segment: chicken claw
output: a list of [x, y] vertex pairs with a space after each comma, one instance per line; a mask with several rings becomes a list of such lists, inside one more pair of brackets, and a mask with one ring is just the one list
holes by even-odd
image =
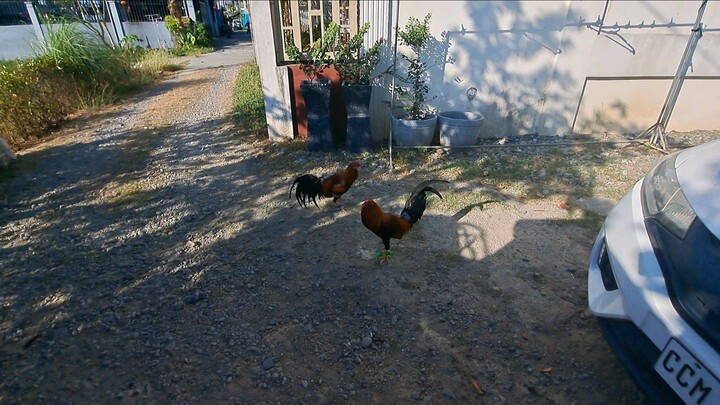
[[380, 263], [388, 262], [389, 264], [390, 255], [391, 257], [394, 253], [390, 250], [382, 250], [384, 251], [379, 251], [375, 253], [375, 256], [381, 258]]

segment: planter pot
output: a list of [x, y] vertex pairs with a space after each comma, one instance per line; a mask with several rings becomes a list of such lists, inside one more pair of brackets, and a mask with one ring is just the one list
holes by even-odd
[[370, 151], [372, 147], [372, 140], [370, 128], [370, 122], [369, 107], [372, 91], [372, 85], [342, 85], [342, 93], [347, 115], [346, 134], [346, 147], [348, 151], [355, 153]]
[[437, 115], [432, 114], [430, 117], [422, 120], [415, 120], [403, 119], [403, 116], [397, 117], [392, 117], [392, 124], [393, 138], [397, 146], [429, 146], [432, 142], [437, 124]]
[[307, 114], [307, 130], [306, 147], [309, 152], [320, 151], [330, 151], [334, 149], [331, 126], [330, 111], [329, 103], [330, 97], [330, 81], [326, 79], [317, 79], [312, 81], [308, 80], [301, 82], [300, 89], [305, 103]]
[[454, 111], [448, 111], [439, 113], [438, 123], [440, 130], [439, 140], [442, 146], [466, 146], [476, 144], [480, 133], [480, 126], [484, 118], [481, 113]]
[[[333, 141], [336, 148], [340, 144], [344, 144], [345, 128], [345, 113], [342, 101], [341, 86], [342, 80], [334, 67], [330, 66], [320, 73], [316, 79], [329, 79], [331, 83], [329, 107]], [[301, 89], [300, 84], [311, 79], [303, 73], [300, 65], [289, 65], [288, 69], [290, 85], [290, 100], [293, 117], [292, 123], [294, 136], [306, 140], [308, 131], [306, 106]]]

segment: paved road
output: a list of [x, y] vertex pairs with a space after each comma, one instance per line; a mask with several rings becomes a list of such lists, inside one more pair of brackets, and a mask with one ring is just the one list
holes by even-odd
[[244, 32], [235, 32], [231, 38], [222, 38], [216, 40], [217, 48], [215, 52], [205, 54], [199, 57], [192, 57], [182, 58], [183, 62], [187, 60], [188, 64], [184, 71], [187, 72], [205, 69], [239, 65], [239, 64], [251, 61], [255, 59], [253, 47], [251, 40], [251, 34]]

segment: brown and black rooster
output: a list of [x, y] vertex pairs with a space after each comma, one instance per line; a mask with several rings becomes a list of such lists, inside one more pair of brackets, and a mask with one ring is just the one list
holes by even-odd
[[427, 198], [427, 192], [433, 193], [442, 199], [442, 195], [434, 188], [429, 184], [440, 182], [448, 183], [447, 181], [441, 180], [429, 180], [421, 183], [414, 188], [404, 207], [399, 216], [392, 214], [383, 212], [381, 208], [371, 199], [367, 200], [362, 204], [361, 215], [364, 226], [370, 230], [382, 240], [385, 250], [380, 252], [381, 263], [389, 260], [389, 256], [393, 254], [390, 248], [390, 238], [401, 239], [423, 215], [426, 208]]
[[295, 197], [300, 206], [306, 208], [307, 202], [311, 201], [319, 208], [316, 199], [318, 196], [322, 198], [333, 198], [333, 202], [339, 205], [342, 195], [346, 193], [358, 177], [358, 172], [357, 168], [361, 166], [360, 162], [352, 161], [345, 170], [336, 172], [326, 178], [320, 177], [310, 174], [305, 174], [297, 177], [291, 186], [290, 193], [290, 199], [292, 195], [293, 188], [295, 188]]

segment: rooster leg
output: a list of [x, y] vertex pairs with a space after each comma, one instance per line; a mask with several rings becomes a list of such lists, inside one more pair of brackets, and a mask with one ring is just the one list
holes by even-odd
[[380, 262], [381, 264], [385, 262], [389, 263], [390, 258], [393, 254], [393, 252], [391, 250], [387, 249], [388, 250], [381, 251], [380, 254], [381, 259]]
[[341, 211], [346, 211], [346, 209], [340, 204], [341, 198], [340, 196], [335, 196], [333, 199], [333, 201], [340, 210]]
[[388, 262], [389, 263], [390, 256], [394, 254], [390, 249], [386, 249], [381, 251], [377, 251], [375, 254], [376, 257], [380, 258], [380, 263]]

